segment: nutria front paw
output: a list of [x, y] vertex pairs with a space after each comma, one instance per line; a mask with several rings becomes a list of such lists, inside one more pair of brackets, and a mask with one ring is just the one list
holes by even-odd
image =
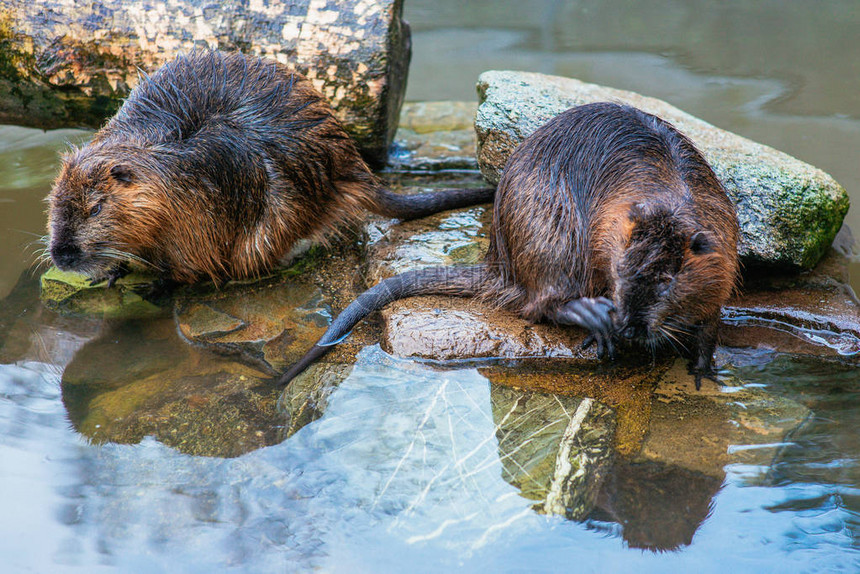
[[717, 373], [710, 360], [704, 363], [700, 360], [698, 361], [691, 361], [688, 365], [688, 373], [694, 376], [695, 380], [695, 387], [697, 391], [701, 390], [702, 379], [706, 378], [718, 384], [721, 384], [717, 378]]
[[611, 360], [615, 360], [615, 350], [614, 339], [615, 335], [614, 324], [610, 313], [615, 313], [615, 306], [610, 300], [602, 297], [582, 298], [570, 301], [557, 312], [556, 318], [559, 323], [579, 326], [590, 331], [590, 335], [584, 341], [582, 347], [587, 348], [593, 344], [597, 343], [597, 354], [600, 359], [608, 355]]
[[121, 264], [108, 270], [106, 274], [94, 277], [90, 279], [89, 284], [90, 286], [94, 286], [104, 281], [107, 281], [106, 288], [112, 288], [117, 280], [129, 274], [130, 271], [125, 264]]

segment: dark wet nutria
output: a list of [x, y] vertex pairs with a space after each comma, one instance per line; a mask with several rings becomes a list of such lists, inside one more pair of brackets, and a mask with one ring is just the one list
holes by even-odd
[[83, 272], [95, 280], [108, 279], [109, 284], [126, 272], [127, 263], [148, 267], [170, 281], [186, 283], [207, 277], [216, 280], [257, 276], [275, 267], [300, 238], [323, 238], [343, 224], [356, 220], [364, 210], [407, 220], [447, 209], [491, 200], [493, 189], [448, 190], [405, 197], [385, 189], [361, 158], [325, 100], [303, 76], [278, 63], [241, 54], [206, 51], [178, 57], [141, 81], [115, 116], [82, 148], [65, 155], [60, 173], [49, 196], [49, 250], [58, 268]]
[[414, 295], [441, 294], [477, 297], [512, 310], [527, 319], [583, 327], [592, 333], [585, 343], [597, 342], [598, 354], [614, 356], [616, 341], [623, 340], [652, 349], [668, 344], [689, 355], [697, 389], [703, 376], [713, 377], [712, 355], [716, 347], [720, 310], [735, 288], [738, 272], [737, 246], [739, 230], [734, 208], [708, 164], [691, 142], [665, 121], [632, 107], [598, 102], [568, 110], [541, 127], [514, 151], [506, 166], [495, 197], [491, 243], [484, 264], [471, 267], [440, 267], [408, 272], [382, 281], [358, 297], [333, 323], [317, 345], [280, 379], [285, 384], [346, 334], [358, 320], [393, 300]]

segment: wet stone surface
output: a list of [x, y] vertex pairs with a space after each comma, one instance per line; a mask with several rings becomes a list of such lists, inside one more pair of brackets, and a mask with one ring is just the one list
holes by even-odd
[[481, 262], [489, 244], [487, 233], [490, 227], [491, 211], [490, 206], [479, 206], [471, 208], [446, 212], [418, 220], [394, 224], [390, 220], [366, 225], [367, 243], [367, 264], [366, 280], [370, 286], [383, 279], [410, 270], [442, 265], [467, 265]]
[[477, 106], [475, 102], [413, 102], [404, 104], [401, 114], [399, 127], [393, 153], [389, 159], [389, 164], [393, 169], [420, 170], [464, 169], [471, 170], [478, 169], [475, 154], [477, 140], [473, 124]]
[[543, 324], [532, 324], [509, 312], [495, 309], [472, 300], [440, 297], [417, 297], [389, 304], [382, 312], [384, 330], [381, 345], [386, 351], [398, 356], [443, 360], [479, 358], [495, 358], [556, 357], [589, 359], [595, 363], [597, 358], [594, 350], [581, 348], [587, 333], [582, 329], [557, 327]]
[[815, 269], [801, 274], [762, 274], [750, 276], [745, 282], [741, 294], [735, 297], [723, 311], [722, 342], [727, 346], [760, 348], [789, 353], [826, 357], [836, 357], [856, 364], [860, 359], [860, 302], [849, 283], [848, 269], [854, 240], [848, 228], [843, 228], [826, 256]]

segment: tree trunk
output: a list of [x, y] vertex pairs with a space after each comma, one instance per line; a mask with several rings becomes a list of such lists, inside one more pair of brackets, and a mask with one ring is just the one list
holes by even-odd
[[138, 79], [138, 68], [150, 72], [179, 53], [202, 47], [233, 50], [270, 58], [296, 67], [324, 94], [368, 161], [377, 166], [385, 163], [405, 91], [411, 48], [409, 25], [402, 20], [402, 0], [139, 0], [6, 0], [0, 8], [0, 122], [44, 128], [73, 127], [97, 128], [115, 111]]

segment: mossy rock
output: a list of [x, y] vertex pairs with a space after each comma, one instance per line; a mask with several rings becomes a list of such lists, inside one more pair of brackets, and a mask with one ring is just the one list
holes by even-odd
[[153, 281], [153, 277], [137, 273], [130, 274], [120, 279], [110, 288], [106, 288], [106, 281], [93, 285], [88, 277], [82, 274], [62, 271], [54, 266], [41, 276], [41, 301], [48, 307], [61, 313], [100, 316], [107, 318], [136, 318], [161, 315], [165, 313], [164, 309], [144, 298], [140, 293], [150, 289]]

